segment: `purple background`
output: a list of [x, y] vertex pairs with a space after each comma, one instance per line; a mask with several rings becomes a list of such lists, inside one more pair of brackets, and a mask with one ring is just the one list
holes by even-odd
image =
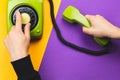
[[[82, 52], [79, 52], [68, 47], [64, 45], [59, 41], [57, 37], [54, 29], [53, 29], [44, 57], [39, 71], [41, 76], [42, 80], [120, 80], [120, 44], [119, 40], [112, 40], [113, 45], [113, 49], [111, 53], [106, 55], [95, 57], [97, 56], [88, 55]], [[61, 6], [58, 13], [57, 18], [57, 22], [61, 30], [62, 34], [65, 38], [65, 39], [70, 41], [80, 46], [81, 46], [94, 50], [102, 49], [93, 41], [92, 37], [87, 35], [82, 32], [82, 29], [80, 25], [78, 24], [76, 24], [74, 25], [67, 22], [62, 19], [62, 14], [64, 10], [68, 5], [72, 5], [76, 7], [84, 14], [98, 14], [102, 15], [107, 19], [113, 24], [117, 26], [120, 26], [120, 0], [62, 0]]]

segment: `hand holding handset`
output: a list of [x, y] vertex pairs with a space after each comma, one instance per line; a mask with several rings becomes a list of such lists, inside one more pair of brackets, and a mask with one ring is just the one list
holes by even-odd
[[[79, 11], [79, 10], [72, 6], [68, 6], [65, 10], [63, 14], [63, 18], [67, 21], [71, 23], [78, 22], [76, 23], [82, 24], [80, 25], [87, 27], [88, 28], [92, 27], [91, 26], [89, 22], [86, 18], [86, 17], [83, 16]], [[94, 37], [94, 39], [96, 42], [97, 43], [102, 46], [104, 46], [108, 44], [109, 43], [109, 39], [107, 38], [98, 38]]]

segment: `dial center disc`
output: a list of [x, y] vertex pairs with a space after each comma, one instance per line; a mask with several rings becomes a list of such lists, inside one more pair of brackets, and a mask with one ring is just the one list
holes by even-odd
[[22, 19], [22, 24], [26, 24], [30, 22], [31, 20], [30, 15], [26, 13], [22, 13], [21, 15]]

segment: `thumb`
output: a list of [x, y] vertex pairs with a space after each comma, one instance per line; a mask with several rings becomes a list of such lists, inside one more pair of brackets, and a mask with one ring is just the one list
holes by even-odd
[[93, 35], [93, 30], [94, 29], [90, 28], [83, 27], [82, 30], [83, 28], [83, 32], [89, 35]]
[[95, 16], [91, 15], [86, 15], [85, 17], [91, 22], [94, 20]]
[[25, 25], [24, 31], [25, 35], [27, 38], [28, 39], [30, 39], [30, 28], [31, 24], [29, 23]]

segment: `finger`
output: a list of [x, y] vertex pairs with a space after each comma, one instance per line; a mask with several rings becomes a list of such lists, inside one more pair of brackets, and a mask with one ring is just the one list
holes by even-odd
[[86, 15], [85, 17], [90, 21], [92, 21], [95, 17], [96, 16], [90, 15]]
[[30, 28], [31, 24], [29, 23], [25, 25], [24, 30], [25, 35], [29, 40], [30, 38]]
[[104, 17], [102, 16], [98, 14], [97, 13], [96, 17]]
[[17, 11], [16, 14], [16, 29], [21, 30], [22, 30], [22, 21], [21, 16], [19, 11]]

